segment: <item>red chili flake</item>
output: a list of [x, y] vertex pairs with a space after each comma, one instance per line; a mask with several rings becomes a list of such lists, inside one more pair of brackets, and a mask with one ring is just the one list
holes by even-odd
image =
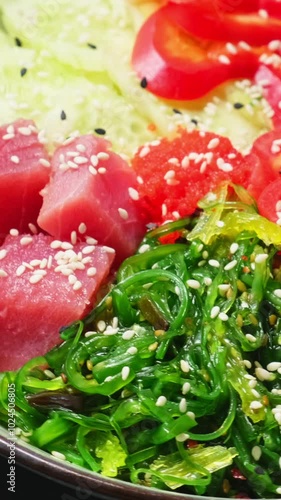
[[242, 480], [246, 480], [246, 478], [241, 472], [238, 468], [233, 468], [232, 470], [231, 468], [231, 473], [233, 477], [233, 478]]
[[154, 123], [150, 123], [147, 127], [148, 130], [153, 132], [154, 131], [157, 129], [156, 125]]
[[242, 492], [240, 493], [239, 493], [235, 495], [234, 494], [234, 498], [236, 498], [247, 499], [247, 500], [251, 498], [246, 494]]
[[251, 270], [250, 269], [248, 266], [244, 266], [243, 269], [243, 273], [247, 274], [250, 273]]
[[172, 233], [170, 233], [168, 234], [160, 237], [159, 240], [162, 244], [173, 244], [181, 237], [182, 233], [180, 231], [176, 231]]
[[242, 255], [244, 256], [241, 256], [241, 260], [246, 261], [248, 260], [248, 257], [246, 255]]
[[193, 448], [197, 446], [198, 446], [198, 442], [195, 440], [189, 439], [187, 442], [187, 447], [189, 448]]

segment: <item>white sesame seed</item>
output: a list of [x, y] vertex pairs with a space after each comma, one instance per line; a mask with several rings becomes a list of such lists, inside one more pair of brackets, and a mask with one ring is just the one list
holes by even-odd
[[219, 144], [220, 143], [220, 139], [218, 138], [214, 138], [210, 140], [207, 146], [208, 149], [212, 149], [216, 148]]
[[53, 249], [57, 249], [61, 247], [62, 242], [59, 240], [54, 240], [50, 243], [50, 247]]
[[183, 167], [184, 169], [188, 167], [189, 165], [189, 158], [188, 156], [184, 156], [181, 162], [182, 169]]
[[281, 362], [271, 362], [266, 366], [268, 367], [266, 367], [268, 371], [272, 371], [270, 372], [277, 371], [280, 367], [281, 369]]
[[83, 165], [84, 163], [88, 163], [89, 159], [85, 157], [87, 156], [75, 156], [74, 160], [73, 160], [76, 165]]
[[97, 324], [97, 327], [100, 332], [103, 332], [104, 331], [106, 327], [106, 323], [102, 320], [99, 320]]
[[78, 232], [81, 234], [85, 234], [87, 230], [87, 227], [85, 223], [83, 222], [81, 222], [78, 228]]
[[[238, 44], [239, 47], [244, 50], [250, 50], [251, 48], [251, 47], [247, 42], [243, 41], [239, 41]], [[247, 83], [248, 85], [248, 80], [245, 80], [245, 84]]]
[[137, 190], [131, 187], [129, 187], [128, 190], [129, 195], [132, 200], [137, 201], [139, 198], [139, 193], [136, 191]]
[[5, 270], [1, 269], [0, 270], [0, 277], [2, 278], [3, 276], [3, 278], [8, 276], [8, 274]]
[[259, 9], [258, 12], [258, 14], [261, 18], [266, 19], [270, 16], [269, 15], [268, 12], [264, 9]]
[[183, 442], [189, 439], [189, 435], [185, 433], [182, 433], [176, 436], [176, 440], [179, 442]]
[[115, 253], [115, 252], [114, 248], [110, 247], [104, 245], [102, 248], [103, 250], [104, 251], [111, 254]]
[[100, 152], [97, 154], [97, 158], [100, 160], [107, 160], [111, 157], [110, 156], [108, 153], [104, 152]]
[[230, 43], [229, 41], [227, 44], [226, 42], [226, 48], [228, 52], [234, 55], [237, 54], [238, 50], [237, 52], [237, 49], [234, 44]]
[[225, 225], [224, 221], [220, 220], [219, 219], [216, 223], [216, 226], [220, 228], [224, 227]]
[[180, 366], [181, 370], [185, 373], [188, 373], [190, 371], [190, 367], [189, 363], [185, 360], [181, 360], [180, 362]]
[[11, 124], [7, 126], [6, 130], [8, 134], [14, 134], [14, 125]]
[[173, 170], [168, 170], [164, 176], [164, 180], [166, 180], [173, 179], [175, 176], [175, 171]]
[[188, 279], [187, 282], [186, 282], [189, 287], [193, 289], [199, 289], [200, 287], [201, 286], [199, 281], [194, 279]]
[[231, 164], [226, 162], [221, 158], [219, 158], [216, 163], [217, 163], [218, 168], [224, 172], [229, 172], [233, 170], [233, 168]]
[[82, 285], [82, 284], [78, 279], [73, 285], [73, 290], [76, 291], [80, 289], [81, 289]]
[[30, 242], [31, 244], [33, 240], [32, 236], [25, 236], [20, 239], [20, 243], [22, 246], [26, 246], [30, 244]]
[[255, 388], [257, 384], [257, 380], [255, 379], [251, 379], [248, 384], [251, 389], [254, 389]]
[[137, 347], [133, 346], [132, 346], [128, 348], [127, 353], [131, 355], [133, 355], [137, 353], [138, 351]]
[[281, 298], [281, 289], [275, 289], [273, 292], [273, 293], [277, 298]]
[[64, 242], [61, 243], [61, 248], [64, 250], [68, 250], [73, 249], [73, 245], [69, 242], [64, 241]]
[[261, 402], [259, 401], [255, 400], [250, 403], [250, 408], [253, 410], [257, 410], [262, 408], [263, 406]]
[[127, 379], [129, 376], [130, 372], [130, 368], [128, 366], [124, 366], [122, 369], [121, 373], [121, 377], [123, 381], [127, 380]]
[[127, 330], [122, 334], [122, 338], [125, 340], [130, 340], [134, 337], [135, 333], [135, 331], [133, 330]]
[[166, 397], [162, 395], [163, 396], [158, 397], [158, 400], [157, 398], [155, 405], [156, 403], [156, 406], [160, 407], [164, 406], [167, 402], [167, 398]]
[[97, 171], [98, 171], [98, 173], [103, 175], [103, 173], [104, 175], [107, 171], [105, 167], [99, 167]]
[[226, 321], [230, 318], [229, 317], [226, 313], [222, 312], [220, 312], [218, 316], [221, 321]]
[[260, 459], [260, 458], [262, 454], [262, 451], [260, 447], [258, 446], [254, 446], [251, 451], [252, 456], [256, 462], [257, 461]]
[[15, 134], [11, 133], [7, 133], [9, 134], [4, 134], [2, 137], [3, 140], [9, 140], [14, 138], [15, 136]]
[[185, 382], [182, 387], [182, 394], [184, 395], [188, 393], [189, 392], [191, 388], [191, 384], [189, 382]]
[[17, 236], [19, 235], [19, 231], [16, 229], [12, 228], [11, 230], [10, 228], [9, 234], [12, 236]]
[[150, 149], [149, 146], [143, 146], [139, 152], [139, 156], [142, 158], [149, 154], [150, 153]]
[[204, 277], [204, 281], [203, 279], [205, 285], [208, 286], [210, 286], [212, 283], [212, 279], [208, 277]]
[[66, 460], [66, 459], [65, 455], [60, 452], [54, 450], [52, 451], [51, 452], [52, 456], [53, 456], [58, 459], [60, 460], [64, 460], [62, 461]]
[[224, 266], [224, 270], [228, 271], [229, 270], [233, 269], [237, 264], [237, 260], [233, 260], [231, 261], [227, 264]]
[[227, 55], [222, 54], [221, 55], [220, 54], [218, 58], [219, 62], [221, 62], [223, 64], [230, 64], [231, 61], [230, 61], [229, 57], [225, 56]]
[[30, 277], [29, 281], [31, 284], [35, 284], [39, 282], [43, 277], [43, 276], [38, 274], [34, 274]]
[[214, 267], [219, 268], [220, 266], [220, 265], [219, 261], [214, 259], [210, 259], [208, 262], [211, 267]]
[[49, 369], [45, 369], [43, 373], [46, 374], [44, 375], [50, 379], [54, 379], [55, 377], [54, 373], [50, 370]]
[[235, 242], [231, 244], [230, 248], [230, 252], [231, 254], [235, 254], [237, 251], [239, 247], [238, 243]]
[[19, 126], [18, 131], [21, 135], [28, 136], [32, 134], [32, 130], [28, 127], [20, 127]]
[[246, 368], [250, 369], [252, 366], [252, 364], [249, 360], [245, 359], [243, 360], [245, 367], [246, 365]]
[[126, 209], [120, 208], [118, 208], [118, 212], [120, 216], [123, 220], [127, 220], [129, 216], [129, 215]]
[[90, 236], [86, 236], [85, 239], [86, 239], [86, 243], [89, 245], [96, 245], [98, 243], [96, 239]]
[[0, 260], [4, 259], [6, 257], [7, 253], [8, 253], [6, 249], [1, 249], [0, 252]]
[[277, 487], [276, 489], [276, 493], [279, 494], [281, 494], [281, 487]]
[[82, 248], [82, 253], [86, 255], [92, 253], [95, 249], [96, 248], [95, 245], [88, 245]]
[[99, 161], [98, 157], [96, 155], [92, 155], [90, 158], [91, 163], [93, 167], [96, 167], [98, 165]]
[[93, 175], [97, 175], [97, 171], [95, 167], [91, 165], [88, 167], [89, 172]]
[[280, 44], [280, 40], [273, 40], [268, 43], [268, 48], [273, 51], [277, 51], [280, 47], [281, 43]]
[[87, 272], [87, 276], [91, 277], [96, 275], [97, 270], [96, 267], [92, 267], [88, 268]]
[[264, 253], [265, 254], [260, 254], [256, 255], [255, 259], [255, 263], [262, 263], [266, 261], [268, 257], [268, 254]]
[[28, 226], [30, 230], [33, 234], [37, 234], [38, 233], [38, 229], [37, 228], [33, 223], [29, 223]]
[[40, 158], [39, 160], [39, 164], [40, 164], [45, 167], [48, 168], [51, 166], [51, 163], [47, 160], [43, 158]]
[[210, 314], [211, 319], [212, 319], [216, 318], [219, 314], [220, 312], [220, 308], [219, 306], [216, 306], [212, 307]]
[[255, 370], [255, 373], [258, 379], [262, 381], [266, 380], [269, 381], [274, 379], [275, 377], [275, 375], [271, 372], [268, 371], [261, 367], [257, 367]]
[[276, 411], [278, 412], [274, 413], [274, 417], [278, 424], [279, 425], [281, 425], [281, 411]]
[[186, 413], [187, 409], [187, 402], [185, 398], [183, 398], [180, 400], [179, 407], [179, 411], [182, 413]]
[[11, 161], [12, 162], [16, 164], [19, 164], [20, 160], [18, 156], [14, 155], [12, 155], [10, 159]]
[[246, 334], [245, 337], [248, 341], [253, 343], [256, 342], [256, 338], [251, 334]]
[[85, 152], [86, 150], [86, 146], [84, 144], [80, 143], [76, 145], [76, 150], [80, 152]]

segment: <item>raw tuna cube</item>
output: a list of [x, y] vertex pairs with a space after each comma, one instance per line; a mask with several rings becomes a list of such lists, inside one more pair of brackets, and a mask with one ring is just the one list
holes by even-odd
[[69, 240], [73, 231], [84, 233], [97, 239], [99, 244], [107, 245], [115, 249], [116, 253], [115, 264], [134, 253], [145, 232], [145, 226], [142, 220], [140, 210], [136, 205], [134, 198], [136, 191], [134, 187], [137, 183], [135, 173], [125, 160], [110, 150], [108, 142], [91, 134], [88, 134], [77, 138], [69, 144], [61, 146], [55, 151], [52, 160], [52, 175], [49, 183], [43, 191], [43, 204], [38, 219], [38, 223], [41, 228], [53, 236], [60, 239]]
[[74, 245], [57, 241], [48, 235], [40, 234], [31, 236], [26, 234], [19, 236], [7, 236], [0, 250], [0, 341], [1, 345], [0, 366], [0, 371], [17, 369], [34, 356], [43, 355], [50, 349], [61, 342], [59, 331], [61, 327], [81, 318], [90, 310], [96, 298], [97, 291], [104, 280], [108, 277], [115, 252], [105, 247], [78, 243]]
[[29, 224], [36, 224], [37, 219], [42, 202], [42, 198], [39, 193], [48, 181], [50, 173], [48, 153], [38, 139], [38, 132], [33, 121], [20, 119], [13, 123], [0, 127], [0, 241], [2, 241], [11, 228], [16, 228], [21, 232], [25, 232], [29, 230]]

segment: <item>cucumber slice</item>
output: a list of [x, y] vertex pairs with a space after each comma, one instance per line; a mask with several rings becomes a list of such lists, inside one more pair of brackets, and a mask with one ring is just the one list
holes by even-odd
[[[13, 0], [9, 0], [2, 8], [2, 17], [5, 34], [1, 32], [4, 42], [2, 46], [0, 69], [0, 103], [3, 121], [8, 122], [21, 116], [34, 119], [39, 127], [44, 129], [50, 146], [63, 140], [74, 131], [81, 133], [103, 129], [116, 151], [130, 156], [138, 146], [156, 139], [160, 136], [174, 134], [178, 126], [193, 127], [197, 125], [201, 130], [208, 130], [228, 136], [235, 146], [243, 152], [248, 150], [255, 138], [272, 127], [266, 104], [259, 91], [246, 82], [233, 82], [223, 85], [202, 99], [190, 102], [172, 102], [159, 99], [142, 88], [131, 67], [130, 58], [136, 33], [144, 19], [155, 6], [152, 1], [147, 9], [140, 9], [125, 0], [49, 0], [43, 3], [37, 0]], [[15, 38], [21, 41], [23, 47], [15, 47]], [[237, 102], [245, 104], [239, 110], [233, 106]], [[20, 76], [22, 68], [28, 69], [24, 76]]]

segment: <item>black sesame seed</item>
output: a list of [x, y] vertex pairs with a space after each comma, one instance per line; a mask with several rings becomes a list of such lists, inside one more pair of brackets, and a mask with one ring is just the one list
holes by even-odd
[[102, 128], [97, 128], [93, 130], [99, 135], [104, 135], [106, 134], [106, 130]]
[[21, 68], [20, 73], [21, 77], [23, 77], [27, 72], [27, 68]]
[[67, 119], [66, 118], [66, 114], [64, 110], [62, 110], [60, 115], [60, 119], [63, 120]]
[[22, 44], [21, 40], [17, 37], [15, 37], [15, 42], [16, 46], [21, 47], [22, 45]]
[[140, 85], [142, 88], [146, 88], [148, 84], [146, 77], [143, 77], [140, 83]]
[[192, 123], [196, 125], [198, 125], [198, 121], [197, 120], [193, 118], [192, 120], [191, 118], [191, 123]]
[[177, 114], [181, 114], [183, 113], [179, 110], [175, 108], [174, 107], [173, 112]]
[[241, 102], [237, 102], [233, 104], [233, 107], [236, 109], [240, 109], [244, 107], [244, 104], [240, 103]]
[[89, 43], [87, 44], [89, 48], [94, 49], [98, 48], [97, 47], [97, 46], [91, 43]]
[[255, 467], [255, 472], [260, 475], [266, 474], [265, 473], [264, 469], [260, 466], [256, 466], [258, 467]]

